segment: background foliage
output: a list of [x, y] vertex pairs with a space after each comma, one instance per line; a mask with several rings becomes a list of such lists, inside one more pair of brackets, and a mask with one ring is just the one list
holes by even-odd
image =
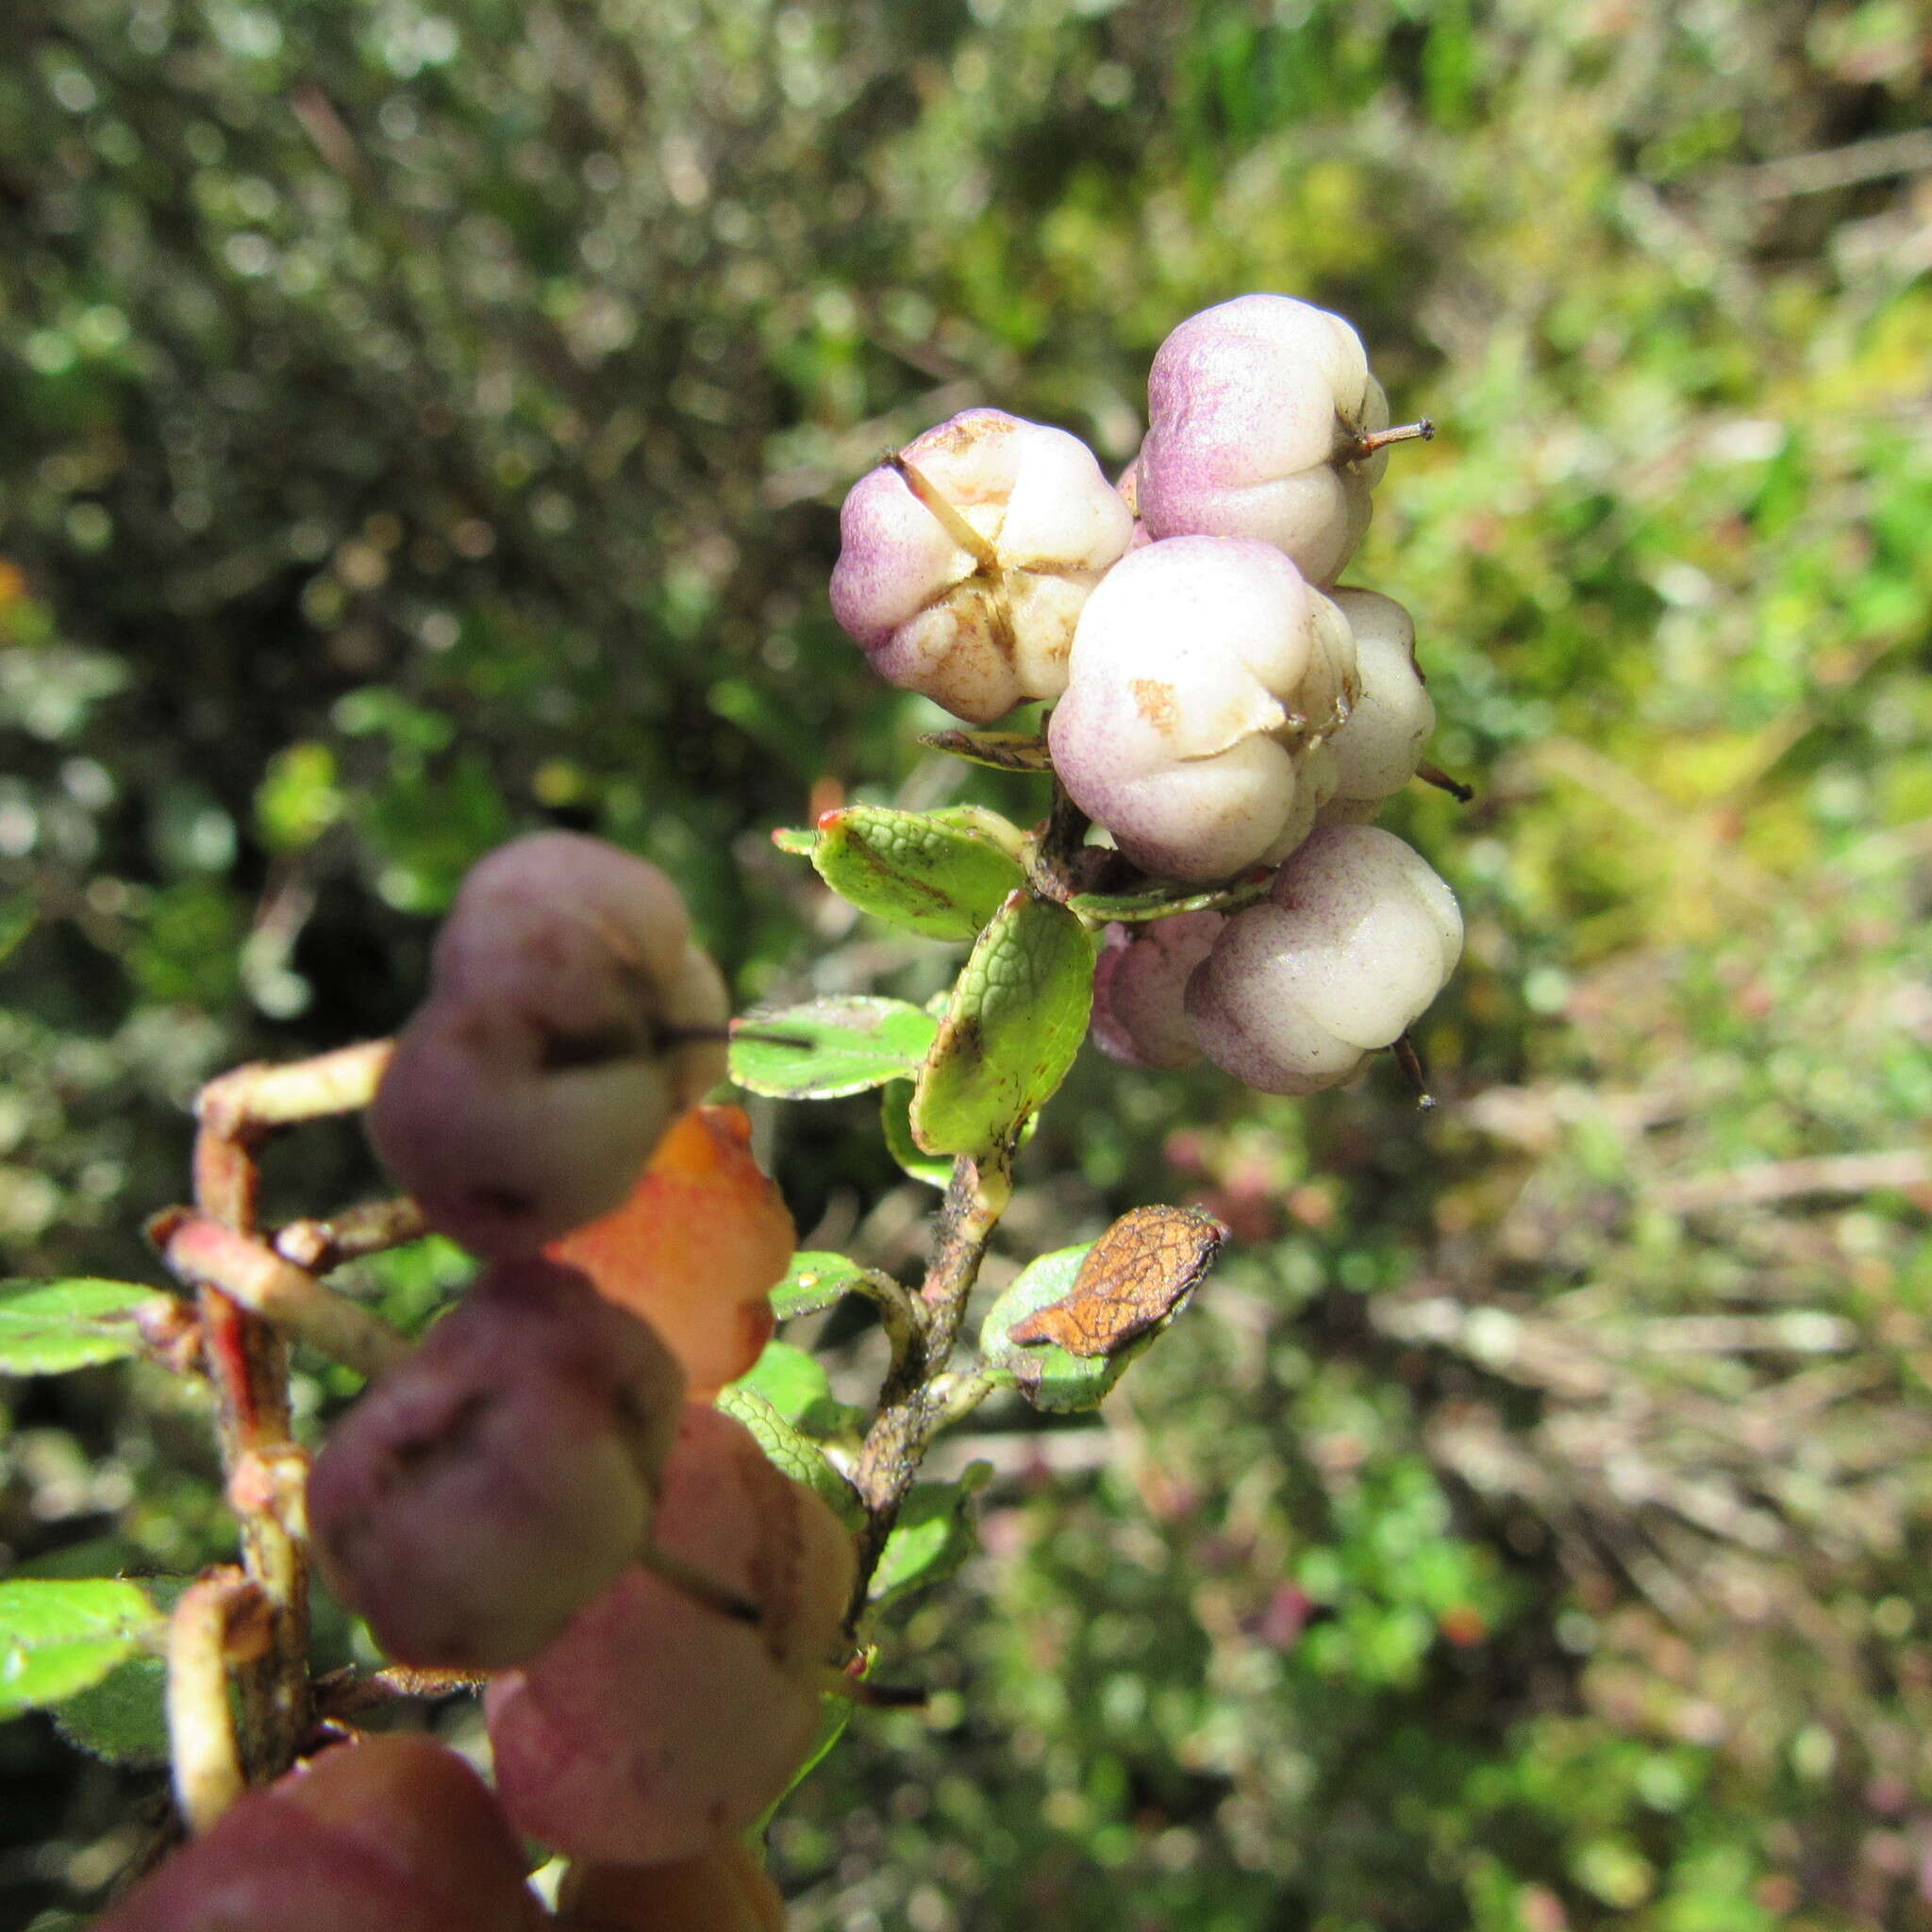
[[[1932, 1590], [1926, 1572], [1932, 1314], [1932, 1002], [1924, 969], [1931, 842], [1932, 171], [1925, 15], [1904, 0], [1332, 0], [778, 4], [756, 0], [17, 0], [0, 90], [0, 1231], [16, 1274], [151, 1273], [138, 1222], [183, 1188], [187, 1093], [219, 1065], [387, 1030], [411, 1004], [431, 915], [467, 861], [510, 830], [547, 821], [605, 830], [675, 872], [742, 995], [936, 989], [946, 952], [855, 925], [762, 831], [849, 795], [921, 805], [1024, 788], [918, 757], [924, 706], [872, 685], [824, 610], [838, 497], [883, 447], [978, 401], [1065, 424], [1119, 464], [1137, 442], [1147, 357], [1181, 315], [1250, 287], [1304, 292], [1358, 322], [1399, 408], [1437, 415], [1443, 439], [1398, 455], [1357, 577], [1412, 605], [1467, 810], [1419, 795], [1405, 821], [1468, 909], [1469, 960], [1427, 1034], [1446, 1108], [1424, 1125], [1388, 1075], [1318, 1104], [1257, 1103], [1220, 1081], [1082, 1069], [1024, 1159], [1005, 1268], [1184, 1187], [1238, 1232], [1211, 1286], [1095, 1420], [1046, 1431], [990, 1407], [947, 1461], [988, 1460], [979, 1557], [907, 1615], [891, 1673], [934, 1686], [926, 1713], [865, 1719], [787, 1811], [774, 1853], [802, 1928], [1650, 1928], [1661, 1932], [1932, 1923]], [[0, 1541], [30, 1574], [192, 1569], [225, 1538], [192, 1396], [120, 1366], [5, 1391]], [[32, 1718], [0, 1730], [0, 1918], [92, 1897], [132, 1849], [154, 1774], [92, 1762]], [[930, 1195], [891, 1167], [859, 1099], [760, 1128], [810, 1244], [904, 1266]], [[355, 1137], [317, 1134], [281, 1170], [286, 1202], [311, 1208], [373, 1184]], [[835, 1323], [814, 1336], [841, 1394], [865, 1392], [874, 1341]], [[434, 1255], [374, 1284], [422, 1305]]]

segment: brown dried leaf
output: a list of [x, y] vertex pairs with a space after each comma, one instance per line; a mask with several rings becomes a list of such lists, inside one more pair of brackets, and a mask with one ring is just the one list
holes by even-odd
[[1052, 1341], [1078, 1357], [1108, 1357], [1164, 1320], [1200, 1282], [1229, 1231], [1203, 1209], [1156, 1206], [1134, 1209], [1123, 1216], [1094, 1243], [1069, 1293], [1058, 1302], [1035, 1311], [1010, 1329], [1011, 1340], [1023, 1343]]

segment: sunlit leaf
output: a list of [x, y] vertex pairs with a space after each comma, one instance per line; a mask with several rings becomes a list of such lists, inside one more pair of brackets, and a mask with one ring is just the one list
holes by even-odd
[[930, 1016], [905, 1002], [867, 995], [845, 995], [789, 1008], [756, 1011], [736, 1023], [730, 1056], [731, 1078], [750, 1091], [774, 1098], [840, 1098], [908, 1074], [921, 1064], [939, 1029]]

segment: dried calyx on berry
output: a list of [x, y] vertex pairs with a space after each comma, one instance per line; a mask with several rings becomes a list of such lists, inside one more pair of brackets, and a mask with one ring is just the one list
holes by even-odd
[[466, 877], [433, 947], [429, 996], [404, 1030], [368, 1115], [375, 1148], [437, 1229], [488, 1258], [521, 1257], [621, 1204], [671, 1120], [724, 1076], [725, 988], [713, 963], [694, 946], [679, 893], [658, 868], [595, 838], [554, 831], [523, 837], [482, 859]]
[[522, 1849], [484, 1783], [458, 1757], [425, 1737], [391, 1734], [332, 1748], [274, 1784], [243, 1795], [208, 1833], [179, 1851], [95, 1924], [95, 1932], [344, 1932], [378, 1927], [391, 1932], [537, 1932], [546, 1918], [525, 1881]]
[[651, 1529], [657, 1491], [683, 1412], [684, 1374], [647, 1324], [603, 1300], [577, 1271], [541, 1260], [500, 1264], [484, 1274], [403, 1364], [379, 1380], [334, 1427], [310, 1474], [308, 1508], [322, 1573], [393, 1658], [414, 1665], [491, 1671], [529, 1659], [641, 1553]]
[[1233, 915], [1187, 986], [1185, 1012], [1207, 1058], [1247, 1085], [1271, 1092], [1306, 1095], [1352, 1077], [1369, 1052], [1394, 1044], [1441, 991], [1460, 955], [1463, 924], [1453, 892], [1420, 856], [1392, 834], [1366, 824], [1319, 829], [1277, 873], [1267, 901]]
[[743, 1594], [760, 1612], [757, 1625], [734, 1618], [641, 1567], [625, 1571], [528, 1664], [493, 1681], [486, 1707], [501, 1801], [519, 1827], [572, 1857], [637, 1865], [691, 1857], [753, 1822], [785, 1789], [817, 1736], [824, 1674], [836, 1658], [857, 1569], [852, 1539], [818, 1494], [774, 1469], [748, 1429], [718, 1410], [689, 1403], [664, 1477], [653, 1534], [668, 1556]]
[[1254, 863], [1276, 861], [1302, 841], [1333, 788], [1334, 765], [1319, 750], [1349, 713], [1358, 691], [1354, 639], [1341, 611], [1274, 548], [1253, 541], [1188, 536], [1153, 543], [1125, 558], [1090, 597], [1075, 637], [1067, 694], [1051, 715], [1048, 737], [1056, 772], [1070, 795], [1134, 863], [1156, 876], [1194, 883], [1221, 880]]
[[1178, 325], [1157, 353], [1149, 379], [1149, 429], [1136, 465], [1137, 511], [1155, 539], [1203, 533], [1261, 540], [1285, 551], [1313, 584], [1332, 584], [1356, 550], [1370, 522], [1372, 491], [1387, 464], [1383, 437], [1430, 433], [1427, 425], [1388, 433], [1389, 406], [1356, 331], [1339, 316], [1286, 295], [1255, 292], [1204, 310]]
[[966, 411], [921, 436], [853, 487], [841, 511], [841, 552], [831, 583], [832, 613], [890, 683], [922, 693], [965, 721], [988, 723], [1026, 699], [1055, 699], [1065, 687], [1067, 658], [1075, 622], [1091, 588], [1127, 548], [1134, 517], [1084, 443], [1063, 431], [981, 408]]

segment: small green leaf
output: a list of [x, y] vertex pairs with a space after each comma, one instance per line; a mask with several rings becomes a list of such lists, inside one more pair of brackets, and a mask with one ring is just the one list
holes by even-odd
[[869, 1587], [869, 1600], [874, 1606], [945, 1580], [972, 1555], [977, 1541], [970, 1500], [992, 1474], [991, 1463], [975, 1460], [956, 1482], [918, 1483], [908, 1496], [882, 1553]]
[[966, 816], [906, 811], [857, 804], [824, 815], [811, 861], [824, 881], [851, 904], [887, 923], [938, 940], [962, 941], [974, 938], [1024, 878], [1019, 863], [1005, 844], [981, 831], [969, 808]]
[[1158, 1330], [1142, 1335], [1113, 1355], [1081, 1357], [1052, 1342], [1023, 1344], [1012, 1341], [1009, 1330], [1041, 1309], [1066, 1299], [1072, 1292], [1092, 1243], [1042, 1255], [1030, 1263], [994, 1303], [981, 1325], [980, 1347], [987, 1368], [1016, 1384], [1033, 1407], [1048, 1412], [1072, 1412], [1096, 1407], [1119, 1379], [1128, 1362], [1149, 1343]]
[[119, 1664], [90, 1688], [52, 1707], [50, 1714], [62, 1736], [76, 1746], [111, 1763], [132, 1767], [154, 1767], [168, 1763], [170, 1749], [164, 1706], [167, 1671], [165, 1661], [158, 1656], [133, 1656]]
[[794, 1254], [788, 1275], [771, 1291], [771, 1302], [776, 1317], [781, 1322], [828, 1308], [848, 1292], [868, 1292], [867, 1272], [848, 1257], [831, 1252], [803, 1251]]
[[130, 1581], [108, 1578], [70, 1580], [14, 1578], [0, 1582], [0, 1719], [25, 1709], [68, 1699], [100, 1682], [147, 1639], [159, 1635], [165, 1621], [143, 1591]]
[[748, 1391], [764, 1399], [784, 1420], [821, 1441], [847, 1434], [863, 1419], [858, 1412], [836, 1401], [824, 1364], [808, 1351], [776, 1340], [767, 1342], [757, 1363], [730, 1388]]
[[758, 1441], [769, 1460], [780, 1471], [814, 1490], [852, 1530], [862, 1526], [865, 1513], [855, 1490], [831, 1463], [818, 1443], [779, 1413], [770, 1401], [741, 1383], [727, 1386], [717, 1397], [716, 1407], [743, 1424]]
[[770, 834], [773, 844], [780, 850], [791, 855], [809, 856], [818, 842], [818, 833], [812, 828], [776, 827]]
[[734, 1024], [730, 1077], [749, 1091], [773, 1097], [797, 1099], [841, 1097], [912, 1074], [930, 1048], [938, 1027], [930, 1016], [905, 1002], [868, 995], [845, 995], [784, 1008], [759, 1010]]
[[135, 1308], [166, 1297], [153, 1286], [86, 1277], [45, 1283], [15, 1280], [0, 1283], [0, 1372], [20, 1375], [58, 1374], [137, 1354], [142, 1341], [131, 1317]]
[[882, 1125], [884, 1141], [892, 1158], [908, 1175], [943, 1191], [950, 1183], [954, 1164], [949, 1157], [924, 1155], [912, 1137], [909, 1113], [914, 1088], [910, 1081], [897, 1080], [888, 1083], [882, 1092]]
[[1010, 1142], [1025, 1120], [1053, 1094], [1076, 1056], [1087, 1028], [1093, 981], [1093, 944], [1077, 919], [1060, 906], [1021, 890], [1010, 894], [968, 958], [917, 1083], [908, 1116], [913, 1139], [925, 1153], [983, 1157]]

